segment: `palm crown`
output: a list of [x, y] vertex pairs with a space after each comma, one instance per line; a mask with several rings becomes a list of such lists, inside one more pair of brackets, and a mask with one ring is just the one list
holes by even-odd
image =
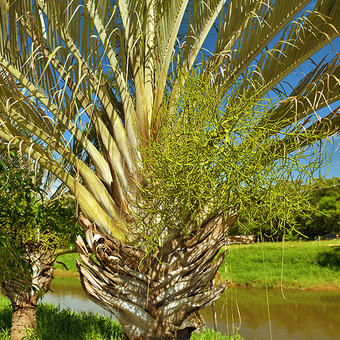
[[[1, 6], [2, 18], [8, 13], [9, 26], [6, 19], [1, 21], [1, 132], [1, 138], [20, 148], [52, 172], [69, 187], [78, 200], [83, 212], [106, 233], [112, 233], [117, 240], [126, 241], [131, 202], [136, 195], [142, 177], [140, 163], [145, 154], [141, 151], [156, 138], [155, 127], [165, 109], [178, 100], [178, 92], [183, 86], [187, 75], [200, 64], [200, 70], [215, 75], [215, 85], [219, 87], [220, 102], [228, 95], [236, 82], [249, 77], [249, 67], [256, 65], [251, 74], [252, 83], [262, 88], [256, 94], [259, 99], [268, 96], [284, 78], [319, 50], [338, 36], [337, 26], [340, 13], [338, 1], [318, 1], [313, 12], [302, 19], [295, 19], [296, 15], [305, 8], [309, 1], [191, 1], [116, 1], [38, 1], [7, 2]], [[318, 66], [277, 106], [271, 110], [268, 120], [284, 120], [286, 126], [305, 119], [312, 113], [337, 100], [339, 92], [338, 79], [339, 65], [336, 59]], [[340, 118], [335, 113], [309, 127], [320, 132], [327, 124], [327, 132], [335, 131]], [[34, 145], [11, 123], [15, 121], [18, 125], [22, 125], [41, 142]], [[91, 160], [92, 168], [85, 164], [73, 151], [71, 146], [77, 144]], [[93, 145], [84, 126], [90, 123], [100, 142], [100, 150]], [[214, 51], [206, 53], [203, 45], [211, 33], [216, 30]], [[76, 175], [72, 176], [61, 166], [60, 157], [74, 169]], [[46, 147], [55, 150], [54, 158], [45, 151]], [[265, 49], [273, 40], [277, 42], [269, 49]], [[83, 180], [80, 184], [77, 175]]]

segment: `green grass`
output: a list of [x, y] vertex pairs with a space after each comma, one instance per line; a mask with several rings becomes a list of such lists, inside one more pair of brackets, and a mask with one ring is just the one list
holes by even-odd
[[[117, 322], [106, 317], [91, 313], [76, 313], [69, 309], [61, 309], [52, 304], [38, 304], [37, 315], [37, 328], [36, 335], [29, 335], [29, 331], [27, 338], [37, 340], [48, 340], [52, 339], [57, 340], [113, 340], [123, 339], [120, 326]], [[12, 314], [12, 310], [8, 300], [0, 295], [0, 340], [9, 340]]]
[[[191, 336], [191, 340], [215, 340], [215, 334], [214, 330], [208, 329], [201, 333], [194, 335]], [[228, 336], [217, 332], [216, 337], [217, 340], [241, 340], [244, 338], [242, 338], [238, 335], [232, 335]]]
[[76, 266], [76, 259], [80, 260], [79, 254], [75, 253], [71, 253], [69, 254], [60, 255], [57, 259], [58, 262], [61, 262], [66, 265], [66, 266], [68, 270], [66, 270], [64, 266], [62, 264], [56, 263], [54, 267], [55, 267], [55, 274], [63, 274], [68, 275], [66, 274], [75, 275], [79, 275]]
[[10, 328], [12, 317], [13, 311], [12, 313], [12, 308], [8, 299], [7, 299], [0, 294], [0, 340], [5, 340], [10, 339]]
[[[68, 309], [61, 309], [52, 304], [38, 304], [37, 315], [37, 328], [35, 336], [31, 332], [27, 332], [27, 340], [108, 340], [119, 340], [123, 339], [120, 325], [115, 321], [100, 315], [91, 313], [76, 313]], [[0, 295], [0, 340], [10, 340], [10, 331], [12, 315], [12, 311], [9, 300]], [[211, 330], [207, 330], [199, 334], [192, 336], [192, 340], [215, 340], [215, 333]], [[236, 336], [228, 336], [217, 333], [217, 340], [240, 340], [243, 338]]]
[[340, 289], [340, 246], [329, 246], [336, 244], [340, 245], [340, 241], [318, 241], [316, 242], [294, 242], [292, 248], [292, 242], [285, 242], [284, 252], [282, 243], [271, 243], [248, 245], [236, 245], [229, 247], [225, 262], [221, 267], [219, 271], [222, 277], [231, 280], [232, 285], [255, 287], [262, 288], [266, 286], [272, 288], [278, 288], [281, 284], [281, 274], [283, 269], [282, 282], [283, 287], [288, 288], [311, 289]]

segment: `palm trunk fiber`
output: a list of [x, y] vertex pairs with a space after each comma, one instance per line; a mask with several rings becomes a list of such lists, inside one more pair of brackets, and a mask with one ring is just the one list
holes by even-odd
[[26, 330], [36, 329], [36, 305], [32, 301], [28, 301], [27, 305], [19, 306], [13, 306], [13, 315], [11, 331], [11, 340], [18, 340], [23, 338], [27, 335]]
[[[84, 228], [89, 251], [80, 236], [77, 240], [77, 249], [82, 262], [77, 261], [77, 265], [80, 275], [82, 285], [88, 297], [118, 318], [126, 339], [134, 340], [179, 339], [189, 339], [194, 328], [188, 327], [181, 329], [181, 325], [189, 315], [210, 305], [219, 298], [221, 294], [226, 288], [226, 283], [221, 284], [212, 290], [207, 287], [225, 258], [225, 252], [218, 255], [212, 265], [212, 261], [219, 252], [224, 243], [224, 236], [226, 231], [236, 220], [235, 216], [226, 221], [223, 216], [218, 216], [209, 220], [192, 236], [187, 238], [181, 237], [170, 240], [154, 254], [146, 256], [144, 250], [130, 246], [118, 245], [112, 238], [102, 235], [96, 230], [96, 226], [81, 214], [79, 221]], [[98, 263], [89, 255], [93, 253]]]
[[25, 330], [36, 329], [36, 317], [37, 303], [42, 294], [46, 292], [50, 289], [50, 285], [53, 278], [53, 265], [55, 261], [53, 252], [49, 251], [42, 254], [30, 254], [30, 258], [32, 261], [32, 277], [28, 290], [24, 288], [27, 287], [27, 282], [23, 282], [22, 278], [18, 276], [16, 279], [7, 280], [3, 280], [1, 287], [2, 294], [10, 300], [13, 310], [13, 314], [11, 332], [11, 340], [21, 340], [27, 335]]

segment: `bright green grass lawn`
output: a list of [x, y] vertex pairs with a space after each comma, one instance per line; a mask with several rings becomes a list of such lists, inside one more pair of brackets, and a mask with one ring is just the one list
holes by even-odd
[[55, 264], [55, 274], [62, 274], [79, 275], [76, 266], [76, 257], [80, 262], [80, 256], [76, 253], [72, 253], [68, 254], [60, 255], [57, 259], [58, 262], [61, 262], [66, 265], [66, 266], [68, 270], [66, 270], [64, 266], [62, 264], [58, 263]]
[[268, 287], [275, 288], [280, 287], [281, 283], [281, 274], [283, 287], [288, 288], [313, 289], [340, 289], [340, 241], [318, 241], [316, 242], [285, 242], [284, 250], [282, 243], [271, 243], [248, 245], [236, 245], [229, 247], [225, 262], [221, 267], [219, 271], [223, 278], [230, 280], [232, 285], [246, 286], [251, 287], [265, 287], [266, 283]]
[[[191, 336], [191, 340], [215, 340], [215, 333], [213, 330], [209, 329], [210, 330], [205, 330], [204, 332], [194, 335]], [[216, 337], [217, 340], [242, 340], [243, 338], [238, 335], [234, 335], [228, 336], [217, 332]]]

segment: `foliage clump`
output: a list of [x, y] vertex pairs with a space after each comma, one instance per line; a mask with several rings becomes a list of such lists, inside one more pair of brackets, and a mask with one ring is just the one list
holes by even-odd
[[30, 285], [32, 276], [33, 265], [41, 255], [52, 249], [53, 253], [57, 249], [70, 246], [80, 231], [74, 211], [71, 207], [72, 203], [65, 198], [61, 197], [49, 200], [46, 193], [41, 188], [42, 178], [37, 177], [37, 172], [31, 171], [24, 167], [17, 167], [18, 157], [14, 152], [10, 151], [6, 162], [4, 153], [2, 156], [0, 176], [0, 222], [1, 226], [0, 233], [0, 284], [2, 280], [20, 279], [26, 285]]
[[340, 178], [335, 178], [329, 179], [324, 179], [311, 191], [310, 200], [310, 209], [306, 209], [303, 214], [301, 213], [296, 216], [296, 221], [299, 231], [308, 238], [313, 239], [331, 232], [340, 233]]
[[[256, 235], [261, 239], [275, 241], [284, 239], [287, 240], [306, 239], [313, 240], [328, 233], [340, 233], [340, 178], [333, 177], [332, 179], [328, 178], [320, 178], [312, 186], [312, 190], [309, 185], [302, 187], [305, 195], [308, 200], [302, 210], [292, 210], [292, 220], [288, 227], [284, 220], [273, 220], [265, 224], [257, 224], [255, 220], [253, 224], [248, 223], [247, 219], [242, 219], [236, 223], [229, 232], [229, 235], [241, 235], [250, 233]], [[286, 228], [277, 228], [280, 225], [286, 224]]]
[[187, 76], [184, 85], [173, 84], [179, 88], [168, 96], [159, 119], [154, 122], [154, 139], [141, 152], [145, 185], [140, 188], [141, 194], [138, 201], [139, 211], [145, 212], [136, 216], [138, 225], [148, 247], [161, 244], [165, 236], [164, 226], [182, 230], [186, 235], [193, 231], [210, 217], [223, 213], [227, 216], [235, 215], [242, 216], [249, 222], [266, 223], [273, 220], [285, 220], [293, 223], [293, 212], [302, 210], [308, 203], [307, 191], [301, 189], [307, 182], [311, 182], [316, 171], [330, 160], [327, 150], [320, 152], [319, 148], [304, 145], [301, 135], [310, 142], [318, 140], [319, 136], [305, 129], [301, 122], [289, 126], [285, 120], [270, 121], [271, 112], [280, 104], [280, 99], [261, 98], [264, 87], [252, 81], [252, 76], [233, 86], [226, 93], [222, 85], [214, 84], [214, 78], [207, 72], [200, 70]]

